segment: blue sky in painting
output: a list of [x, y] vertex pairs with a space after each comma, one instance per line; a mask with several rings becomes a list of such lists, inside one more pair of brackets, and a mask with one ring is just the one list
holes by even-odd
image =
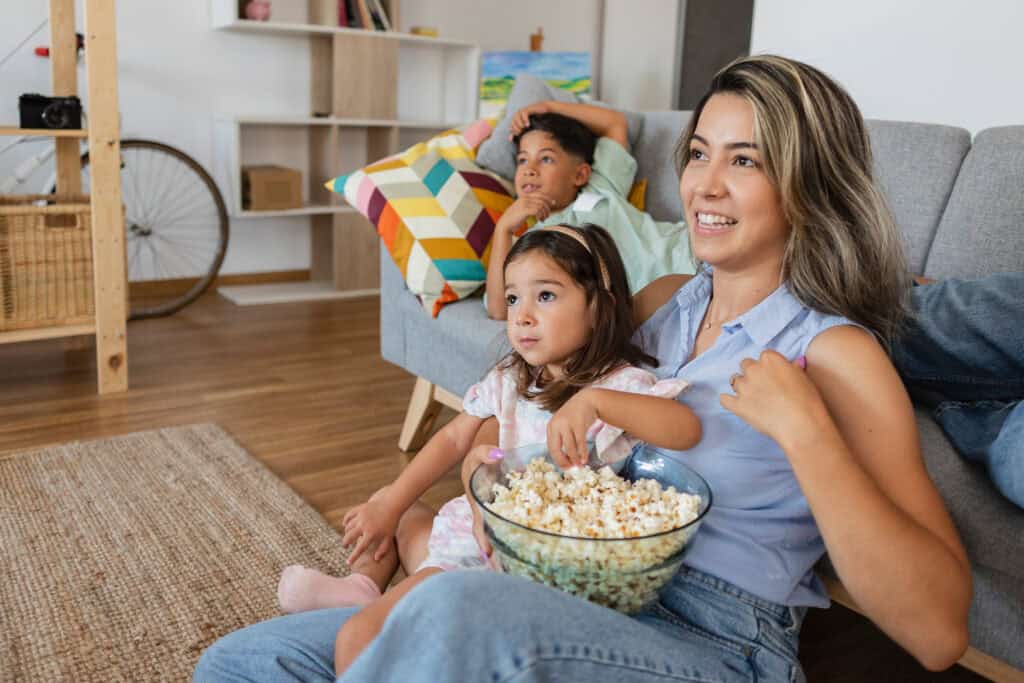
[[590, 78], [590, 54], [586, 52], [549, 52], [505, 51], [503, 52], [484, 52], [482, 62], [482, 78], [501, 78], [507, 76], [514, 76], [522, 71], [544, 79]]

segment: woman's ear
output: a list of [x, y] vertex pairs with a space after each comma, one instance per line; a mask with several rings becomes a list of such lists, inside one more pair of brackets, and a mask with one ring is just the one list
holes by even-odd
[[592, 168], [590, 164], [585, 162], [581, 162], [576, 169], [573, 181], [576, 188], [578, 189], [584, 187], [589, 181], [592, 172]]

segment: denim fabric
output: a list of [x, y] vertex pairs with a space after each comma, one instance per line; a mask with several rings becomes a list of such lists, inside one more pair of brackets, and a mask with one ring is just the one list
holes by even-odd
[[[767, 602], [707, 574], [683, 569], [662, 592], [660, 602], [633, 618], [524, 579], [491, 572], [445, 572], [427, 580], [399, 602], [380, 634], [339, 681], [458, 683], [467, 682], [586, 681], [590, 683], [677, 681], [805, 681], [797, 658], [798, 636], [805, 610]], [[278, 618], [237, 631], [219, 640], [203, 654], [193, 678], [199, 683], [223, 681], [333, 681], [333, 644], [337, 631], [354, 610], [323, 610]]]
[[960, 454], [987, 467], [994, 483], [1007, 498], [1024, 507], [1024, 357], [1024, 273], [1004, 273], [975, 280], [951, 280], [913, 288], [912, 299], [916, 319], [893, 350], [893, 361], [913, 397], [934, 409], [935, 418]]

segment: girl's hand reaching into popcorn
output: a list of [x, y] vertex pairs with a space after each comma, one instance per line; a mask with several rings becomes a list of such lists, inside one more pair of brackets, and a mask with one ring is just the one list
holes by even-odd
[[575, 466], [585, 466], [589, 460], [589, 449], [587, 439], [588, 432], [599, 418], [597, 407], [594, 401], [596, 390], [583, 389], [578, 392], [557, 410], [547, 426], [547, 440], [549, 452], [552, 459], [559, 468], [564, 469]]

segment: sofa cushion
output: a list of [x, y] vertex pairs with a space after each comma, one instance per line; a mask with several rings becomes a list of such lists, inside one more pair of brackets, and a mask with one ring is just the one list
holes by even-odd
[[470, 295], [484, 284], [490, 242], [497, 219], [513, 201], [511, 189], [504, 180], [478, 166], [474, 161], [476, 147], [491, 133], [493, 121], [481, 120], [457, 131], [448, 131], [397, 154], [375, 162], [353, 173], [329, 181], [326, 187], [340, 193], [376, 227], [385, 247], [402, 273], [410, 289], [432, 315], [436, 316], [443, 305]]
[[957, 454], [940, 428], [925, 409], [919, 409], [917, 415], [925, 464], [957, 527], [972, 563], [1014, 576], [1020, 576], [1024, 561], [1024, 511], [1003, 497], [993, 485], [983, 467], [967, 461]]
[[675, 147], [684, 127], [688, 124], [692, 112], [682, 111], [663, 111], [644, 113], [642, 131], [631, 152], [638, 162], [637, 177], [647, 179], [646, 211], [657, 221], [679, 222], [682, 218], [682, 207], [679, 191], [678, 175], [676, 171], [674, 156]]
[[986, 129], [977, 134], [970, 152], [965, 159], [929, 253], [924, 274], [938, 279], [955, 278], [972, 278], [994, 273], [1024, 270], [1024, 125]]
[[[479, 164], [509, 180], [514, 179], [516, 147], [509, 139], [511, 127], [511, 119], [518, 110], [531, 104], [546, 100], [552, 100], [564, 102], [578, 102], [579, 98], [572, 93], [549, 85], [537, 77], [526, 73], [522, 73], [517, 76], [507, 102], [504, 116], [499, 120], [491, 137], [482, 143], [478, 151], [477, 160]], [[623, 112], [628, 120], [628, 139], [632, 149], [642, 132], [643, 118], [639, 113]], [[599, 106], [608, 106], [598, 102], [590, 102]]]
[[896, 222], [904, 237], [909, 267], [915, 274], [923, 274], [927, 255], [963, 160], [970, 147], [970, 135], [965, 129], [941, 125], [877, 120], [868, 120], [867, 127], [871, 140], [876, 178], [888, 201]]

